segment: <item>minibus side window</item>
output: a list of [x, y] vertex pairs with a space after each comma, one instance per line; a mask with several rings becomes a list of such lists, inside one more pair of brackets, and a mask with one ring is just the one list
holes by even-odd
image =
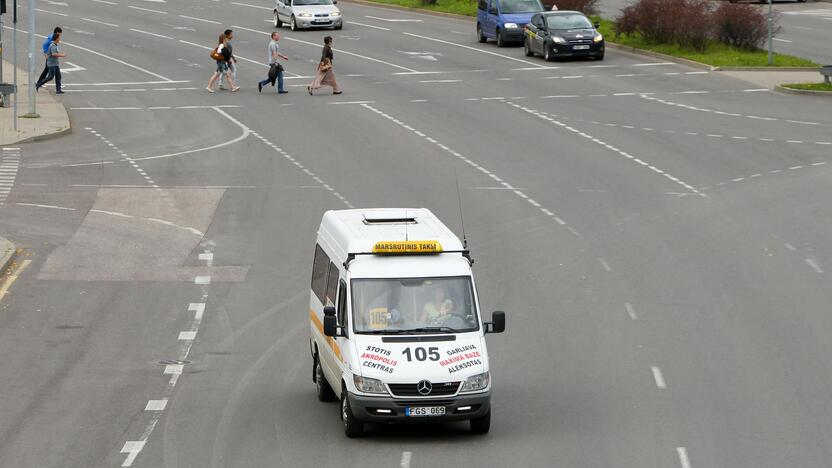
[[325, 295], [327, 275], [330, 262], [329, 258], [323, 250], [320, 245], [316, 245], [313, 267], [311, 286], [311, 289], [321, 302], [325, 305]]
[[347, 323], [346, 304], [346, 283], [341, 279], [339, 290], [337, 312], [337, 321], [339, 325], [347, 329], [348, 325]]
[[332, 262], [329, 267], [329, 271], [326, 290], [326, 300], [324, 305], [335, 305], [336, 296], [339, 274], [337, 266]]

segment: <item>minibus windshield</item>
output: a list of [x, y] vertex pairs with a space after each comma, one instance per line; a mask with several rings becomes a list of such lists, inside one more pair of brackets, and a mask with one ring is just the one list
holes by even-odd
[[432, 278], [362, 279], [351, 280], [353, 321], [355, 333], [367, 334], [405, 334], [469, 332], [479, 330], [472, 285], [470, 277], [437, 277]]

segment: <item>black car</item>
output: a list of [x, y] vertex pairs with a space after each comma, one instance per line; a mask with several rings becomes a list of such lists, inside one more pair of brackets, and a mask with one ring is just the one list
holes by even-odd
[[524, 32], [524, 47], [525, 55], [531, 57], [536, 53], [542, 55], [548, 62], [560, 57], [593, 57], [598, 60], [602, 60], [605, 52], [605, 43], [602, 35], [597, 30], [599, 23], [593, 25], [583, 13], [575, 11], [552, 11], [536, 14], [532, 17], [530, 23], [526, 25]]

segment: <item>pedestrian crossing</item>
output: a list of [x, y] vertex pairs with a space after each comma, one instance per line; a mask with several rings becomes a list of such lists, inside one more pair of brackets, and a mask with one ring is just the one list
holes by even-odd
[[2, 153], [0, 153], [0, 207], [4, 204], [14, 185], [19, 167], [20, 159], [20, 148], [11, 148], [7, 147], [2, 149]]

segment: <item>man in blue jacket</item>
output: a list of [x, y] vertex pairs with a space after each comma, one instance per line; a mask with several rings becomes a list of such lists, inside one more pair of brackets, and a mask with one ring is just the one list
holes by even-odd
[[[55, 34], [62, 34], [62, 28], [58, 26], [54, 28], [53, 33], [46, 38], [42, 45], [42, 49], [44, 56], [47, 56], [49, 47], [53, 40]], [[45, 64], [44, 68], [40, 76], [36, 82], [40, 82], [44, 80], [48, 72], [48, 64]]]

